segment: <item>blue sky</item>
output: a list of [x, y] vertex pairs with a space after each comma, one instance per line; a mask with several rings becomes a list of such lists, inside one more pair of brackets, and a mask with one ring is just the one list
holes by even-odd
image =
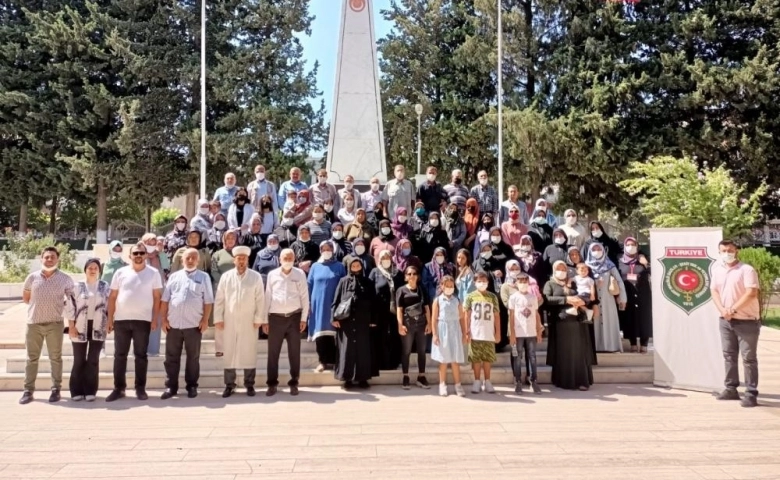
[[[320, 61], [320, 66], [317, 78], [317, 87], [322, 93], [321, 99], [325, 101], [326, 112], [326, 122], [330, 120], [330, 109], [333, 99], [333, 87], [335, 80], [336, 59], [338, 51], [338, 35], [339, 31], [342, 0], [310, 0], [310, 13], [317, 18], [313, 20], [311, 28], [313, 34], [309, 37], [301, 36], [301, 41], [304, 48], [304, 57], [311, 68], [315, 61]], [[390, 0], [372, 0], [374, 15], [376, 38], [381, 38], [387, 34], [391, 27], [390, 22], [385, 22], [379, 12], [383, 9], [388, 9], [390, 5]], [[313, 104], [319, 105], [319, 97]]]

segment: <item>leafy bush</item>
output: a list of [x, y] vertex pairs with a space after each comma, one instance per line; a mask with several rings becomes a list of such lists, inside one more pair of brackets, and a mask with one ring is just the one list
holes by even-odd
[[62, 271], [72, 273], [81, 273], [75, 265], [75, 252], [71, 252], [69, 244], [57, 243], [54, 237], [48, 236], [37, 239], [30, 235], [17, 236], [9, 228], [6, 232], [8, 245], [4, 247], [3, 256], [3, 264], [0, 270], [0, 282], [7, 283], [15, 283], [23, 281], [29, 273], [29, 261], [38, 257], [43, 248], [54, 245], [59, 250], [59, 267]]
[[161, 227], [173, 223], [176, 217], [180, 215], [180, 211], [175, 208], [160, 208], [152, 213], [151, 220], [152, 225], [156, 227]]
[[739, 251], [739, 259], [744, 263], [752, 266], [757, 272], [759, 279], [760, 288], [759, 299], [761, 307], [761, 315], [764, 319], [767, 313], [769, 302], [773, 292], [775, 283], [780, 275], [780, 257], [775, 256], [764, 248], [746, 248]]

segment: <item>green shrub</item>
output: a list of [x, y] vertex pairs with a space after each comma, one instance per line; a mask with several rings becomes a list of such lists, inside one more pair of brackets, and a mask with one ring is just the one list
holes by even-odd
[[760, 289], [759, 298], [761, 309], [762, 318], [766, 317], [768, 306], [773, 293], [776, 280], [780, 277], [780, 257], [774, 256], [764, 248], [746, 248], [739, 251], [739, 259], [744, 263], [752, 266], [757, 272], [759, 279]]
[[151, 220], [152, 225], [156, 227], [161, 227], [173, 223], [176, 217], [180, 215], [180, 211], [175, 208], [160, 208], [152, 213]]
[[43, 249], [48, 246], [55, 246], [59, 252], [59, 267], [62, 271], [70, 273], [78, 273], [82, 272], [75, 266], [75, 252], [71, 252], [69, 244], [57, 243], [54, 237], [48, 236], [37, 239], [30, 235], [17, 236], [9, 229], [6, 233], [8, 244], [3, 250], [3, 265], [0, 271], [0, 283], [16, 283], [24, 281], [29, 272], [29, 261], [38, 257]]

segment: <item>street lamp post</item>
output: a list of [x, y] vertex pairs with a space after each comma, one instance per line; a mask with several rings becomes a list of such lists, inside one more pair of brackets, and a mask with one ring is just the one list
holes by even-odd
[[503, 202], [504, 188], [503, 153], [503, 140], [502, 132], [503, 128], [502, 109], [503, 97], [502, 74], [502, 1], [498, 0], [497, 3], [497, 92], [497, 101], [498, 131], [497, 136], [498, 164], [498, 186], [499, 202]]
[[423, 106], [419, 103], [415, 105], [415, 111], [417, 115], [418, 124], [417, 141], [417, 174], [421, 174], [421, 116], [423, 112]]
[[200, 66], [201, 112], [200, 171], [200, 198], [207, 199], [206, 192], [206, 98], [206, 25], [207, 21], [206, 4], [207, 0], [201, 0], [201, 64]]

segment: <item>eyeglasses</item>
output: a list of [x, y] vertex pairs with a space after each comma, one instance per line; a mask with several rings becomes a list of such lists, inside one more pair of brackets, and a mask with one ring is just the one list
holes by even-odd
[[142, 256], [146, 255], [146, 252], [141, 252], [135, 251], [137, 252], [132, 252], [132, 256]]

